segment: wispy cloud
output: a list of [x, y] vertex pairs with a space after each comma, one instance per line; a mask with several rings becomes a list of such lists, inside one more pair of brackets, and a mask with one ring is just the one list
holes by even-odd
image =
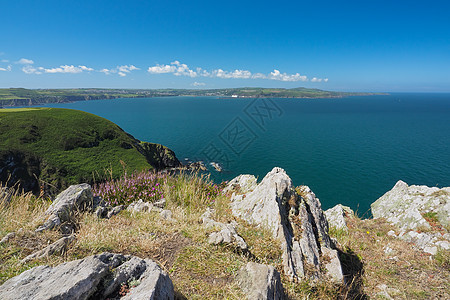
[[[279, 70], [275, 69], [268, 74], [258, 73], [253, 73], [248, 70], [243, 70], [237, 69], [233, 71], [227, 71], [220, 68], [209, 71], [203, 69], [199, 67], [192, 69], [185, 64], [183, 64], [178, 61], [174, 61], [169, 64], [158, 64], [147, 69], [148, 73], [153, 74], [162, 74], [171, 73], [177, 76], [188, 76], [193, 78], [198, 77], [206, 77], [228, 79], [264, 79], [290, 82], [303, 81], [309, 81], [308, 77], [299, 73], [292, 74], [282, 73]], [[329, 80], [314, 77], [310, 82], [326, 82]]]
[[191, 84], [196, 87], [205, 86], [206, 84], [202, 82], [195, 82]]
[[100, 70], [99, 72], [101, 72], [107, 75], [112, 74], [117, 74], [122, 77], [124, 77], [132, 71], [136, 70], [140, 70], [140, 69], [133, 65], [121, 65], [123, 66], [118, 66], [114, 68], [110, 69], [105, 68]]
[[22, 58], [15, 63], [20, 64], [29, 65], [34, 64], [34, 61], [30, 59]]
[[11, 69], [12, 69], [10, 65], [5, 68], [0, 67], [0, 71], [11, 71]]
[[81, 73], [85, 71], [87, 72], [94, 71], [94, 69], [83, 65], [78, 66], [70, 65], [62, 65], [58, 67], [54, 68], [35, 67], [31, 65], [27, 65], [23, 67], [22, 66], [22, 71], [27, 74], [39, 74], [48, 73], [52, 74], [57, 73], [65, 73], [74, 74]]
[[6, 59], [2, 59], [1, 62], [3, 63], [7, 63], [10, 61]]

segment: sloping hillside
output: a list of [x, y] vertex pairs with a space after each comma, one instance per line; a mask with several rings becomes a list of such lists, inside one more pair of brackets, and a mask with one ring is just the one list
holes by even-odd
[[7, 182], [11, 185], [19, 181], [24, 190], [38, 192], [42, 185], [50, 191], [55, 189], [59, 190], [71, 184], [82, 182], [93, 182], [108, 178], [116, 178], [122, 174], [124, 170], [128, 172], [138, 170], [179, 166], [179, 162], [171, 150], [161, 145], [141, 142], [125, 132], [117, 125], [103, 118], [87, 113], [75, 110], [51, 108], [29, 108], [25, 109], [0, 109], [0, 182]]

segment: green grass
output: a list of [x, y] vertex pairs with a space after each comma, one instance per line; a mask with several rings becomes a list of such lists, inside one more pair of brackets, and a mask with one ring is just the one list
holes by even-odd
[[[0, 109], [0, 170], [7, 162], [7, 158], [13, 156], [17, 162], [21, 160], [27, 170], [26, 177], [33, 179], [35, 174], [41, 181], [46, 182], [59, 188], [72, 184], [119, 177], [125, 169], [129, 172], [153, 168], [149, 159], [140, 152], [145, 152], [139, 141], [130, 136], [115, 124], [107, 120], [89, 113], [74, 110], [53, 108], [24, 108], [19, 109]], [[0, 181], [7, 181], [9, 173], [0, 174]]]

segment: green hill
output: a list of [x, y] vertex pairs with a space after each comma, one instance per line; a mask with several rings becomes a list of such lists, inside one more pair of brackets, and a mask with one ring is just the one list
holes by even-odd
[[124, 171], [131, 172], [135, 170], [152, 169], [159, 169], [176, 166], [180, 164], [172, 151], [163, 145], [142, 142], [123, 131], [119, 126], [103, 118], [88, 113], [75, 110], [51, 108], [28, 108], [24, 109], [0, 109], [0, 182], [8, 182], [9, 186], [19, 181], [24, 190], [38, 192], [42, 184], [50, 191], [55, 191], [74, 183], [99, 181], [119, 177]]

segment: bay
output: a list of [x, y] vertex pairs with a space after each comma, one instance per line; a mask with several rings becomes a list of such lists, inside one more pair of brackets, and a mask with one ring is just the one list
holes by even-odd
[[361, 215], [368, 215], [370, 204], [390, 189], [400, 179], [410, 184], [422, 184], [441, 187], [450, 185], [450, 94], [415, 94], [398, 93], [389, 95], [361, 96], [331, 99], [223, 99], [215, 97], [170, 97], [85, 101], [63, 104], [52, 104], [46, 106], [76, 109], [96, 114], [114, 122], [140, 140], [164, 144], [174, 150], [179, 159], [214, 161], [223, 165], [225, 170], [222, 174], [211, 169], [211, 176], [218, 182], [231, 179], [240, 174], [253, 174], [261, 178], [275, 166], [284, 168], [293, 181], [294, 185], [306, 184], [317, 194], [325, 210], [339, 203], [349, 206]]

